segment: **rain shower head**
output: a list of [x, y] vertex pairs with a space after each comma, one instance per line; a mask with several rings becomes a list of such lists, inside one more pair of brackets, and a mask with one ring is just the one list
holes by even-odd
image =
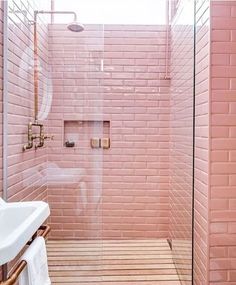
[[73, 32], [80, 32], [84, 31], [84, 25], [75, 21], [74, 21], [68, 25], [67, 28], [69, 30]]
[[39, 87], [39, 79], [38, 60], [39, 60], [38, 51], [37, 22], [37, 18], [39, 14], [47, 14], [51, 15], [58, 14], [69, 14], [74, 16], [73, 22], [67, 26], [68, 30], [72, 31], [73, 32], [81, 32], [84, 30], [84, 26], [81, 24], [77, 22], [77, 14], [73, 11], [57, 11], [49, 10], [51, 11], [39, 10], [35, 10], [34, 13], [34, 19], [35, 20], [31, 21], [34, 26], [34, 121], [37, 125], [38, 123], [38, 111], [39, 91], [38, 93]]
[[40, 14], [52, 14], [50, 15], [57, 14], [70, 14], [74, 16], [73, 22], [71, 23], [67, 26], [68, 30], [72, 31], [73, 32], [82, 32], [84, 29], [84, 25], [81, 23], [77, 22], [77, 14], [73, 11], [46, 11], [43, 10], [39, 11], [34, 11], [34, 23], [36, 23], [37, 19], [37, 15]]

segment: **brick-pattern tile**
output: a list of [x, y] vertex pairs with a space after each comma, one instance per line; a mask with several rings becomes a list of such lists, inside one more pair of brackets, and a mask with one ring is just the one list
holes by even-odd
[[194, 203], [195, 205], [194, 214], [195, 218], [194, 225], [195, 226], [194, 233], [194, 284], [198, 285], [203, 284], [208, 284], [208, 264], [209, 258], [208, 253], [209, 249], [208, 238], [209, 234], [208, 229], [208, 213], [209, 185], [208, 181], [209, 177], [209, 171], [208, 167], [209, 163], [208, 159], [209, 155], [209, 95], [210, 97], [209, 82], [210, 44], [209, 18], [210, 6], [210, 1], [205, 0], [196, 1], [196, 67], [196, 83], [195, 90], [196, 114], [195, 155], [195, 199]]
[[[33, 11], [39, 8], [37, 1], [23, 1], [22, 0], [9, 2], [9, 12], [14, 7], [19, 13], [9, 13], [8, 26], [9, 30], [8, 53], [8, 76], [9, 80], [8, 91], [8, 134], [8, 155], [8, 197], [11, 201], [32, 200], [36, 199], [41, 200], [46, 200], [47, 193], [46, 178], [45, 173], [47, 158], [46, 148], [36, 152], [33, 150], [22, 153], [22, 147], [27, 141], [27, 124], [33, 117], [33, 75], [32, 71], [33, 53], [33, 39], [32, 28], [27, 21], [32, 20], [33, 15]], [[40, 75], [41, 83], [40, 91], [42, 92], [42, 85], [45, 81], [47, 66], [47, 53], [48, 48], [47, 27], [41, 19], [39, 22], [39, 50], [40, 60], [43, 68]], [[3, 1], [0, 1], [0, 82], [0, 112], [2, 115], [2, 94], [3, 86], [2, 82], [3, 70]], [[0, 198], [2, 195], [2, 139], [0, 145]], [[42, 3], [46, 9], [49, 8], [50, 1], [48, 0]], [[19, 10], [27, 11], [27, 15], [25, 19]], [[0, 135], [2, 138], [2, 116], [0, 122], [1, 122]], [[2, 277], [0, 268], [0, 282]], [[10, 267], [16, 262], [14, 260]], [[40, 105], [42, 99], [40, 97]], [[17, 256], [16, 260], [20, 259]]]
[[[54, 100], [50, 117], [50, 130], [55, 136], [54, 145], [49, 147], [49, 166], [56, 171], [64, 171], [65, 167], [70, 167], [73, 179], [71, 183], [65, 181], [61, 184], [54, 182], [50, 183], [48, 192], [50, 205], [52, 210], [51, 222], [54, 229], [52, 233], [54, 237], [81, 238], [92, 238], [97, 237], [110, 238], [167, 237], [169, 220], [169, 109], [169, 81], [164, 79], [165, 65], [165, 26], [105, 26], [104, 35], [100, 25], [87, 25], [83, 33], [77, 34], [66, 31], [65, 25], [50, 25], [50, 58], [53, 69]], [[63, 120], [93, 120], [97, 121], [101, 120], [110, 121], [110, 128], [111, 148], [105, 151], [92, 149], [78, 138], [74, 150], [63, 147]], [[96, 136], [103, 135], [102, 127], [97, 124], [91, 135]], [[101, 61], [104, 57], [104, 74], [101, 70]]]
[[[42, 71], [40, 75], [40, 91], [44, 91], [43, 82], [48, 75], [48, 63], [51, 63], [53, 86], [53, 103], [48, 121], [50, 133], [55, 134], [55, 141], [46, 148], [36, 151], [32, 150], [22, 154], [22, 146], [27, 140], [27, 123], [33, 118], [32, 49], [32, 30], [18, 13], [9, 15], [9, 150], [9, 196], [11, 201], [18, 200], [47, 199], [47, 192], [52, 211], [51, 222], [54, 238], [167, 238], [171, 232], [173, 240], [181, 238], [188, 240], [190, 235], [191, 208], [187, 206], [190, 201], [191, 153], [191, 102], [191, 77], [190, 66], [191, 58], [185, 55], [191, 52], [188, 39], [190, 26], [172, 26], [172, 64], [171, 68], [174, 92], [170, 92], [170, 81], [164, 80], [165, 64], [165, 26], [105, 26], [104, 33], [100, 25], [87, 26], [85, 32], [78, 34], [69, 33], [64, 25], [50, 25], [50, 36], [48, 41], [47, 26], [39, 21], [39, 48]], [[232, 1], [212, 1], [211, 6], [209, 0], [196, 0], [197, 33], [196, 38], [196, 121], [195, 204], [194, 285], [235, 283], [235, 235], [236, 231], [235, 166], [236, 157], [235, 144], [236, 130], [235, 125], [236, 51], [235, 44], [236, 4]], [[64, 121], [110, 121], [111, 150], [92, 150], [89, 146], [77, 147], [73, 149], [64, 148]], [[30, 18], [36, 4], [30, 0], [27, 6]], [[103, 128], [99, 126], [93, 134], [104, 136]], [[0, 32], [0, 58], [2, 62], [2, 32]], [[101, 59], [104, 59], [104, 73], [101, 69]], [[180, 7], [181, 1], [175, 1], [175, 7]], [[174, 188], [177, 196], [169, 192]], [[2, 102], [2, 90], [0, 90], [0, 102]], [[43, 1], [47, 7], [49, 1]], [[3, 189], [0, 184], [0, 196]], [[2, 20], [2, 5], [0, 11]], [[181, 71], [176, 68], [182, 66]]]
[[[31, 200], [36, 199], [45, 200], [47, 194], [46, 175], [45, 168], [46, 170], [47, 155], [46, 148], [35, 150], [34, 149], [23, 152], [22, 147], [27, 141], [27, 126], [30, 121], [33, 121], [34, 100], [33, 91], [33, 38], [32, 27], [27, 22], [33, 18], [33, 11], [39, 7], [36, 1], [21, 1], [12, 1], [9, 8], [10, 9], [20, 10], [16, 13], [9, 13], [9, 20], [8, 65], [9, 90], [8, 103], [8, 158], [8, 196], [10, 201]], [[48, 32], [47, 25], [42, 18], [39, 17], [38, 28], [38, 43], [40, 63], [41, 68], [40, 75], [40, 93], [39, 106], [41, 106], [42, 100], [42, 94], [45, 93], [45, 86], [48, 69]], [[44, 1], [43, 7], [48, 8], [51, 1]], [[27, 16], [23, 17], [25, 10], [27, 10]], [[24, 10], [21, 15], [19, 11]]]
[[210, 121], [211, 127], [211, 154], [210, 159], [211, 173], [210, 186], [211, 184], [210, 195], [210, 285], [217, 284], [232, 284], [236, 282], [235, 268], [236, 268], [235, 254], [236, 248], [236, 240], [235, 230], [236, 218], [235, 203], [236, 199], [235, 188], [235, 148], [236, 144], [235, 127], [235, 106], [236, 99], [235, 95], [236, 89], [236, 74], [235, 76], [236, 64], [235, 28], [236, 20], [236, 3], [233, 1], [213, 1], [211, 7], [211, 26], [212, 30], [211, 47], [211, 117]]
[[[3, 108], [2, 103], [3, 97], [2, 99], [3, 93], [3, 70], [3, 1], [1, 1], [0, 4], [0, 112], [2, 115], [2, 110]], [[3, 187], [2, 183], [3, 177], [2, 164], [2, 141], [1, 139], [0, 146], [0, 197], [2, 197], [2, 193]], [[0, 125], [0, 135], [2, 138], [2, 118], [1, 116]]]

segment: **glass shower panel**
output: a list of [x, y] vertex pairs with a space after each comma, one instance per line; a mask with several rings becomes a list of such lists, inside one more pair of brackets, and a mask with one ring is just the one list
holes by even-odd
[[170, 234], [172, 249], [173, 259], [182, 284], [190, 285], [192, 277], [192, 236], [193, 218], [192, 214], [193, 198], [193, 134], [194, 86], [194, 1], [185, 0], [180, 2], [177, 12], [172, 20], [171, 31], [171, 93], [170, 132], [170, 203], [171, 210], [170, 217]]
[[103, 153], [105, 148], [109, 146], [109, 123], [103, 119], [103, 87], [102, 83], [103, 73], [103, 25], [85, 25], [85, 31], [78, 33], [68, 31], [66, 24], [58, 23], [60, 19], [55, 16], [55, 23], [49, 26], [49, 40], [50, 62], [52, 71], [53, 93], [52, 107], [49, 117], [49, 132], [54, 135], [54, 140], [48, 147], [47, 179], [48, 183], [48, 199], [51, 209], [51, 216], [50, 221], [52, 228], [52, 239], [69, 239], [75, 241], [71, 243], [75, 248], [71, 260], [67, 259], [68, 264], [76, 263], [76, 259], [82, 261], [86, 265], [93, 263], [97, 264], [102, 255], [101, 253], [102, 223], [101, 207], [102, 199], [103, 167]]

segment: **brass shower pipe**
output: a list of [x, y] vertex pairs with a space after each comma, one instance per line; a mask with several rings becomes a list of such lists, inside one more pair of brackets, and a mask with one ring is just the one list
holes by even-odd
[[[23, 146], [23, 151], [25, 151], [32, 148], [34, 144], [34, 140], [39, 139], [39, 142], [35, 144], [35, 149], [39, 148], [44, 146], [44, 142], [46, 139], [50, 139], [53, 140], [53, 136], [49, 136], [44, 134], [44, 128], [43, 124], [42, 124], [38, 122], [33, 122], [35, 123], [30, 122], [28, 125], [28, 143]], [[39, 135], [37, 135], [33, 134], [33, 126], [38, 127], [40, 128]]]
[[[84, 30], [84, 28], [83, 24], [79, 23], [77, 23], [77, 14], [73, 11], [53, 11], [36, 10], [34, 13], [33, 25], [34, 27], [34, 38], [33, 42], [34, 56], [33, 55], [34, 61], [33, 81], [34, 83], [34, 123], [30, 122], [28, 125], [28, 143], [23, 146], [23, 151], [27, 150], [32, 148], [34, 144], [34, 140], [39, 139], [39, 141], [35, 146], [36, 149], [44, 146], [44, 141], [47, 139], [53, 139], [53, 137], [48, 136], [44, 134], [44, 128], [43, 124], [38, 122], [38, 114], [39, 92], [39, 66], [40, 66], [39, 62], [38, 45], [37, 22], [37, 18], [39, 14], [51, 14], [49, 15], [58, 14], [69, 14], [74, 16], [73, 22], [69, 25], [68, 24], [68, 29], [73, 32], [80, 32]], [[39, 135], [37, 135], [33, 134], [33, 129], [32, 131], [33, 126], [38, 127], [39, 127]]]
[[34, 27], [34, 123], [37, 124], [38, 122], [38, 109], [39, 85], [39, 64], [38, 45], [37, 25], [37, 18], [39, 14], [51, 14], [49, 15], [58, 14], [70, 14], [74, 16], [74, 22], [78, 21], [77, 20], [77, 14], [73, 11], [51, 11], [37, 10], [35, 11], [34, 12], [34, 19], [33, 23]]
[[164, 79], [168, 80], [172, 79], [170, 78], [169, 65], [169, 49], [170, 41], [169, 37], [170, 31], [170, 0], [166, 0], [166, 42], [165, 59], [165, 74]]
[[[34, 51], [33, 60], [34, 63], [33, 68], [33, 73], [34, 93], [34, 122], [29, 122], [28, 127], [28, 143], [23, 146], [23, 151], [33, 148], [34, 144], [34, 140], [39, 139], [39, 143], [35, 144], [35, 148], [41, 147], [45, 144], [44, 143], [43, 124], [38, 123], [38, 111], [39, 83], [39, 62], [38, 49], [37, 28], [37, 19], [38, 11], [34, 11], [34, 18], [32, 22], [34, 28], [33, 29], [34, 38], [33, 39], [33, 53]], [[33, 126], [38, 127], [40, 128], [39, 133], [39, 135], [33, 134]]]
[[33, 22], [34, 28], [34, 122], [37, 123], [38, 123], [38, 105], [39, 87], [39, 64], [38, 53], [38, 49], [37, 30], [37, 15], [38, 15], [37, 11], [34, 11], [34, 24]]

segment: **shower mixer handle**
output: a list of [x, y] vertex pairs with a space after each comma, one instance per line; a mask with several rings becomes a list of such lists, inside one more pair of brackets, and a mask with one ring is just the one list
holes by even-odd
[[[23, 151], [25, 151], [32, 148], [35, 140], [39, 140], [38, 141], [35, 145], [35, 149], [45, 146], [44, 145], [45, 140], [49, 139], [52, 140], [54, 139], [54, 136], [46, 135], [44, 133], [44, 125], [36, 121], [34, 123], [30, 122], [28, 125], [28, 143], [23, 146]], [[39, 134], [33, 134], [33, 127], [39, 127]]]
[[38, 142], [35, 146], [36, 149], [44, 146], [45, 140], [50, 139], [48, 140], [53, 140], [54, 138], [54, 136], [44, 135], [43, 133], [43, 129], [40, 130], [42, 130], [39, 136], [38, 135], [39, 143]]
[[44, 140], [50, 139], [48, 140], [54, 140], [54, 135], [44, 135]]
[[54, 138], [54, 136], [46, 135], [44, 133], [44, 129], [43, 125], [40, 125], [40, 134], [38, 138], [39, 138], [39, 143], [35, 145], [35, 147], [36, 149], [40, 147], [43, 147], [45, 142], [45, 140], [50, 139], [48, 140], [53, 140]]

